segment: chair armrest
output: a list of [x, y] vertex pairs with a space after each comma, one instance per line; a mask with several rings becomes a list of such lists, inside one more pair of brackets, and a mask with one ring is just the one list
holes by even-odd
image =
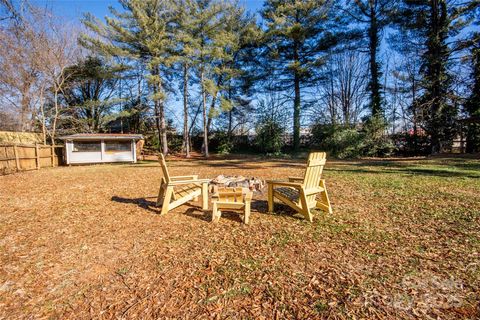
[[167, 184], [169, 186], [174, 186], [188, 184], [200, 184], [209, 183], [210, 181], [210, 179], [196, 179], [194, 180], [184, 180], [172, 181]]
[[274, 180], [266, 180], [267, 184], [271, 184], [275, 186], [275, 185], [282, 186], [286, 186], [296, 188], [298, 189], [302, 187], [303, 185], [300, 183], [291, 182]]
[[173, 181], [180, 180], [189, 180], [189, 179], [191, 180], [198, 179], [198, 175], [188, 175], [186, 176], [174, 176], [169, 178]]
[[301, 181], [303, 182], [304, 178], [300, 177], [288, 177], [288, 181], [290, 182]]

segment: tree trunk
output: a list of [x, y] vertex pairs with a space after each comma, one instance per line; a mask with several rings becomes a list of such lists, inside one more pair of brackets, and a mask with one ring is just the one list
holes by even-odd
[[428, 129], [431, 141], [431, 153], [435, 154], [443, 151], [443, 145], [447, 144], [452, 139], [448, 121], [451, 120], [451, 116], [446, 113], [450, 107], [446, 103], [446, 98], [448, 86], [448, 77], [445, 63], [448, 59], [449, 54], [446, 42], [448, 35], [448, 16], [447, 5], [444, 0], [431, 1], [430, 8], [429, 36], [427, 40], [427, 51], [425, 55], [426, 65], [426, 79], [427, 84], [426, 93], [426, 101], [430, 106], [429, 110]]
[[416, 85], [415, 74], [413, 74], [412, 77], [412, 102], [413, 122], [413, 135], [414, 151], [414, 155], [418, 155], [418, 138], [417, 109]]
[[183, 142], [185, 155], [188, 159], [190, 156], [190, 143], [188, 125], [188, 68], [187, 64], [184, 65], [183, 84], [183, 97], [184, 111], [183, 109], [184, 114], [183, 135]]
[[[300, 76], [297, 70], [295, 70], [294, 75], [294, 101], [293, 124], [293, 147], [294, 151], [298, 151], [300, 144], [300, 115], [301, 101], [300, 94], [301, 96], [300, 87]], [[298, 46], [296, 43], [294, 46], [294, 58], [295, 64], [299, 62]]]
[[160, 101], [158, 95], [162, 89], [162, 84], [160, 78], [160, 71], [158, 66], [151, 71], [154, 76], [158, 76], [158, 82], [153, 84], [154, 97], [155, 95], [154, 103], [156, 122], [157, 129], [159, 133], [159, 142], [161, 146], [161, 151], [165, 157], [168, 153], [168, 148], [167, 131], [165, 113], [163, 101]]
[[204, 82], [204, 74], [202, 70], [201, 75], [202, 94], [203, 110], [203, 126], [204, 142], [203, 140], [204, 148], [204, 155], [207, 159], [209, 157], [208, 144], [208, 135], [207, 120], [206, 99], [206, 92]]
[[[211, 124], [213, 120], [213, 116], [212, 118], [211, 113], [215, 108], [215, 106], [218, 94], [218, 91], [216, 91], [212, 98], [211, 106], [209, 110], [207, 126], [207, 130], [210, 131], [211, 127]], [[222, 75], [220, 75], [217, 82], [217, 88], [222, 85], [223, 79]]]
[[44, 108], [44, 101], [43, 97], [44, 93], [44, 86], [40, 87], [40, 97], [39, 101], [40, 105], [40, 109], [42, 125], [42, 137], [43, 143], [45, 146], [47, 141], [46, 126], [46, 120]]
[[168, 149], [167, 130], [165, 114], [165, 110], [163, 102], [159, 102], [160, 125], [160, 132], [162, 148], [163, 149], [162, 151], [165, 157], [167, 155], [169, 151]]
[[162, 146], [162, 138], [160, 120], [160, 112], [159, 103], [158, 101], [154, 101], [154, 106], [155, 122], [158, 134], [159, 147], [159, 151], [163, 153]]
[[379, 35], [378, 24], [375, 10], [376, 10], [375, 6], [372, 3], [370, 6], [370, 24], [368, 33], [369, 37], [369, 60], [370, 74], [371, 78], [369, 83], [371, 102], [371, 111], [373, 117], [383, 116], [383, 112], [381, 104], [380, 82], [379, 81], [380, 74], [379, 69], [379, 65], [377, 61], [377, 55], [379, 43]]
[[[466, 108], [469, 116], [472, 118], [480, 114], [480, 47], [472, 48], [472, 55], [473, 69], [472, 78], [474, 79], [474, 83], [472, 92], [466, 104]], [[467, 124], [467, 130], [466, 153], [473, 153], [480, 152], [480, 124], [473, 121]]]
[[54, 98], [54, 102], [55, 112], [53, 121], [52, 126], [51, 137], [50, 135], [52, 145], [56, 145], [55, 144], [56, 126], [59, 112], [58, 101], [58, 91], [60, 91], [56, 88], [55, 87]]
[[231, 137], [233, 132], [232, 133], [233, 116], [233, 107], [230, 111], [229, 109], [228, 122], [228, 127], [227, 134], [230, 138]]
[[30, 85], [24, 85], [23, 88], [22, 96], [21, 101], [21, 131], [24, 132], [31, 129], [27, 122], [27, 114], [29, 113], [30, 105], [30, 99], [29, 95]]

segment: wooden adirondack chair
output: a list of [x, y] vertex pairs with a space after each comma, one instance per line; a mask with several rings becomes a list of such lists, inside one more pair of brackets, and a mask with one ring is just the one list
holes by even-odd
[[[325, 180], [320, 178], [326, 161], [326, 153], [322, 152], [311, 152], [308, 158], [306, 171], [303, 178], [291, 177], [286, 181], [267, 181], [268, 189], [268, 212], [273, 213], [274, 198], [278, 198], [279, 200], [305, 216], [312, 223], [312, 218], [311, 208], [317, 208], [332, 214], [332, 210], [325, 184]], [[318, 195], [321, 200], [316, 200]]]
[[193, 200], [197, 201], [199, 196], [202, 195], [202, 210], [208, 210], [208, 187], [209, 179], [198, 179], [198, 175], [182, 176], [170, 176], [164, 156], [161, 154], [159, 158], [163, 174], [161, 182], [160, 189], [156, 205], [162, 207], [160, 215], [164, 215], [169, 211], [189, 201]]

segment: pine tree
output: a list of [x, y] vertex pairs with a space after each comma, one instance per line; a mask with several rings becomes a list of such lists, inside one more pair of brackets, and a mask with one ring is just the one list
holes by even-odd
[[349, 5], [343, 11], [347, 19], [356, 26], [359, 25], [366, 25], [364, 29], [358, 30], [358, 26], [353, 28], [349, 25], [348, 27], [353, 39], [360, 34], [362, 40], [367, 40], [366, 46], [368, 47], [369, 61], [369, 81], [368, 86], [370, 94], [370, 108], [372, 117], [384, 117], [382, 93], [382, 85], [380, 84], [381, 72], [381, 63], [379, 62], [378, 53], [381, 42], [381, 33], [390, 22], [395, 9], [395, 0], [357, 0], [347, 2]]
[[247, 70], [249, 66], [253, 65], [254, 56], [252, 54], [256, 46], [256, 42], [260, 37], [260, 31], [255, 21], [254, 17], [245, 13], [245, 9], [236, 3], [233, 3], [225, 5], [221, 20], [222, 29], [214, 39], [216, 46], [222, 51], [213, 62], [214, 66], [212, 76], [216, 90], [212, 96], [210, 108], [208, 114], [207, 130], [210, 131], [214, 119], [224, 112], [230, 112], [235, 106], [243, 94], [248, 94], [247, 92], [251, 87], [251, 79], [252, 73]]
[[200, 82], [203, 125], [202, 127], [203, 135], [203, 152], [205, 157], [209, 157], [208, 138], [208, 128], [209, 110], [207, 104], [209, 98], [215, 99], [219, 89], [213, 78], [218, 69], [214, 68], [218, 65], [218, 61], [230, 59], [229, 53], [224, 48], [231, 45], [232, 34], [225, 30], [224, 26], [225, 4], [220, 2], [208, 0], [196, 0], [196, 10], [192, 19], [194, 26], [193, 30], [196, 38], [193, 61], [196, 72]]
[[473, 68], [472, 73], [473, 84], [471, 94], [465, 104], [465, 108], [469, 118], [469, 122], [467, 126], [467, 141], [466, 152], [471, 153], [480, 152], [480, 44], [479, 46], [480, 38], [480, 33], [475, 33], [472, 38], [473, 39], [472, 44], [470, 59]]
[[123, 57], [144, 64], [149, 72], [148, 81], [151, 87], [152, 93], [150, 97], [154, 104], [155, 117], [163, 154], [168, 154], [166, 115], [164, 106], [168, 84], [166, 78], [174, 59], [172, 52], [173, 45], [172, 28], [171, 24], [174, 19], [174, 7], [172, 2], [157, 0], [118, 0], [125, 11], [119, 12], [110, 7], [113, 18], [106, 18], [106, 25], [90, 14], [86, 15], [83, 21], [87, 28], [97, 34], [101, 38], [84, 35], [81, 40], [83, 45], [107, 56]]
[[302, 87], [310, 87], [316, 78], [318, 67], [323, 64], [322, 54], [327, 48], [335, 43], [335, 39], [331, 36], [330, 29], [327, 23], [329, 17], [330, 1], [324, 0], [267, 0], [264, 5], [262, 16], [266, 24], [265, 44], [266, 50], [265, 63], [269, 65], [267, 72], [271, 72], [271, 76], [275, 79], [275, 89], [279, 91], [293, 90], [294, 94], [293, 109], [293, 144], [294, 150], [298, 150], [300, 143], [300, 124], [302, 104]]
[[61, 120], [71, 127], [94, 133], [102, 130], [107, 121], [112, 120], [111, 109], [121, 100], [114, 98], [116, 85], [121, 77], [121, 73], [125, 68], [121, 66], [111, 66], [105, 60], [95, 56], [89, 56], [66, 70], [67, 78], [66, 85], [66, 89], [62, 91], [62, 95], [69, 107], [69, 113], [71, 116]]
[[413, 37], [423, 40], [422, 71], [421, 83], [423, 94], [417, 101], [424, 114], [424, 122], [423, 126], [430, 138], [431, 153], [437, 153], [442, 151], [450, 145], [456, 132], [456, 117], [458, 113], [456, 104], [452, 102], [452, 77], [449, 71], [452, 55], [452, 50], [455, 46], [455, 42], [449, 35], [458, 35], [460, 31], [470, 24], [472, 20], [471, 16], [479, 5], [478, 1], [472, 1], [460, 4], [450, 3], [446, 0], [404, 0], [401, 8], [401, 12], [397, 17], [397, 21], [403, 30]]
[[196, 0], [178, 0], [176, 4], [175, 24], [176, 23], [174, 35], [175, 41], [177, 60], [181, 70], [182, 78], [183, 114], [183, 151], [186, 157], [190, 158], [190, 140], [188, 120], [189, 83], [190, 75], [195, 57], [195, 51], [199, 44], [195, 34], [196, 30], [195, 28], [196, 16], [198, 12]]
[[212, 39], [221, 27], [218, 18], [220, 8], [209, 0], [203, 1], [199, 1], [197, 27], [197, 36], [199, 40], [199, 46], [197, 52], [196, 63], [197, 71], [199, 75], [200, 79], [202, 107], [202, 115], [203, 123], [202, 127], [203, 135], [203, 152], [205, 157], [209, 157], [208, 134], [208, 129], [207, 125], [208, 121], [207, 104], [207, 96], [209, 92], [212, 93], [216, 90], [213, 83], [209, 78], [212, 72], [211, 61], [215, 52], [215, 46]]

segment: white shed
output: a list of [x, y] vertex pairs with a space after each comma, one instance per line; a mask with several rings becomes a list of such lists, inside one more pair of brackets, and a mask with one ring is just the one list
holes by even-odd
[[136, 162], [136, 141], [144, 139], [142, 135], [134, 134], [73, 134], [75, 135], [64, 136], [59, 139], [65, 140], [65, 160], [66, 164], [106, 163], [111, 162]]

